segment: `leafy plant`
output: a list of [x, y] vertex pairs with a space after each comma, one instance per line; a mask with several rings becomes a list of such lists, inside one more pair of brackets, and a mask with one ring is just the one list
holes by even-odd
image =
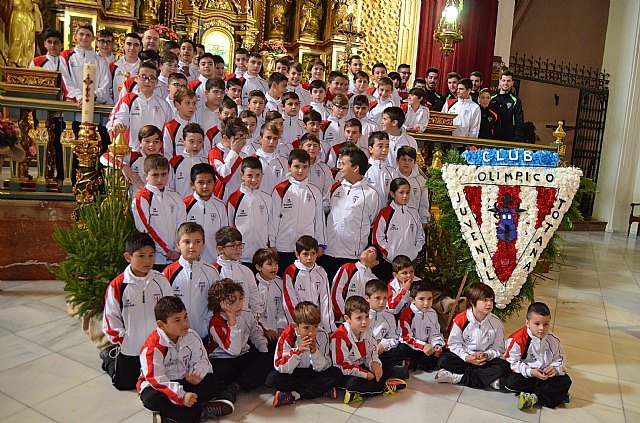
[[[427, 185], [432, 196], [432, 202], [439, 204], [441, 215], [438, 220], [432, 219], [427, 228], [426, 258], [423, 265], [415, 266], [418, 276], [431, 282], [435, 289], [454, 299], [464, 275], [468, 274], [465, 288], [479, 280], [470, 250], [462, 235], [459, 221], [453, 208], [441, 171], [433, 168], [427, 168]], [[519, 294], [503, 309], [494, 309], [495, 314], [504, 320], [520, 311], [527, 302], [533, 301], [537, 279], [546, 277], [542, 275], [541, 268], [544, 261], [557, 262], [561, 255], [560, 246], [563, 239], [556, 232], [541, 255], [540, 259], [522, 287]], [[580, 189], [574, 199], [570, 209], [565, 215], [561, 226], [572, 230], [573, 222], [583, 220], [579, 207], [581, 196], [595, 194], [595, 183], [587, 178], [582, 179]], [[444, 155], [444, 163], [453, 164], [464, 164], [465, 162], [457, 150], [449, 150]]]
[[83, 205], [78, 209], [79, 225], [55, 228], [54, 237], [68, 257], [57, 266], [50, 269], [59, 279], [65, 282], [65, 287], [70, 305], [75, 308], [77, 317], [87, 314], [94, 316], [100, 315], [103, 310], [106, 287], [113, 278], [120, 274], [127, 264], [123, 257], [125, 240], [136, 230], [129, 209], [127, 191], [117, 187], [117, 175], [106, 178], [106, 195], [98, 195], [95, 202]]

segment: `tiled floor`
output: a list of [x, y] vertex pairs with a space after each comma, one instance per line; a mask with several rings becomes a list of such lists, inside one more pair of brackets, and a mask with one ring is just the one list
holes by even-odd
[[[564, 248], [566, 265], [549, 273], [552, 279], [541, 282], [536, 291], [537, 299], [547, 302], [554, 315], [554, 331], [564, 343], [573, 384], [571, 391], [573, 403], [554, 410], [536, 408], [532, 413], [515, 410], [515, 397], [508, 394], [434, 383], [433, 374], [417, 373], [410, 378], [408, 389], [392, 397], [377, 397], [352, 405], [345, 405], [336, 400], [308, 401], [274, 410], [270, 403], [272, 396], [266, 388], [239, 397], [236, 411], [228, 421], [259, 422], [270, 420], [280, 422], [430, 422], [502, 422], [515, 421], [538, 422], [640, 422], [640, 241], [620, 234], [582, 233], [563, 233], [567, 242]], [[81, 331], [77, 321], [68, 316], [60, 282], [0, 282], [0, 422], [151, 422], [151, 413], [145, 410], [134, 392], [117, 392], [101, 370], [97, 351]], [[506, 331], [510, 333], [522, 325], [522, 316], [506, 322]]]

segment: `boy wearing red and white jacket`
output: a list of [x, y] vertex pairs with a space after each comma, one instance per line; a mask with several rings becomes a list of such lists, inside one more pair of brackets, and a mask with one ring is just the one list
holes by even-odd
[[397, 150], [406, 144], [417, 150], [418, 147], [417, 142], [412, 136], [403, 131], [402, 127], [405, 117], [404, 113], [400, 107], [391, 107], [384, 111], [381, 123], [382, 131], [386, 132], [389, 136], [389, 153], [387, 157], [387, 164], [390, 166], [395, 168], [397, 164]]
[[63, 36], [61, 32], [53, 29], [47, 29], [44, 33], [44, 46], [47, 51], [45, 55], [34, 57], [29, 64], [28, 68], [40, 67], [47, 70], [65, 73], [62, 77], [61, 91], [62, 99], [64, 99], [67, 91], [66, 89], [65, 82], [69, 80], [68, 69], [60, 55], [63, 48]]
[[163, 132], [163, 152], [165, 156], [169, 160], [175, 156], [184, 153], [184, 146], [183, 129], [190, 123], [195, 122], [194, 115], [196, 108], [196, 100], [195, 93], [190, 90], [184, 90], [180, 89], [174, 95], [174, 104], [176, 108], [176, 115], [174, 119], [169, 121], [164, 127]]
[[532, 407], [536, 403], [552, 408], [562, 403], [570, 402], [569, 391], [572, 381], [566, 373], [565, 361], [566, 357], [559, 339], [550, 332], [551, 313], [548, 306], [541, 302], [534, 302], [528, 308], [524, 326], [509, 337], [505, 357], [511, 368], [511, 373], [507, 374], [505, 384], [506, 389], [519, 393], [518, 408]]
[[221, 278], [218, 272], [211, 264], [202, 261], [201, 255], [205, 242], [205, 233], [203, 227], [196, 223], [190, 222], [185, 222], [178, 228], [177, 237], [178, 248], [181, 253], [180, 259], [165, 268], [163, 273], [170, 283], [175, 296], [181, 298], [187, 308], [191, 328], [203, 339], [208, 336], [208, 325], [212, 316], [207, 305], [208, 290]]
[[[205, 93], [206, 87], [208, 80], [215, 78], [215, 74], [216, 66], [214, 62], [214, 56], [210, 53], [203, 53], [198, 59], [198, 72], [200, 73], [197, 78], [189, 82], [188, 83], [188, 88], [192, 90], [196, 93], [197, 108], [202, 107], [207, 100]], [[224, 81], [220, 80], [224, 84]]]
[[379, 250], [373, 245], [370, 245], [361, 252], [359, 261], [354, 263], [346, 263], [341, 266], [333, 280], [331, 297], [334, 315], [337, 320], [342, 320], [344, 313], [344, 304], [347, 299], [355, 295], [365, 297], [365, 286], [368, 281], [376, 278], [371, 269], [378, 265], [381, 258]]
[[403, 359], [409, 359], [411, 363], [408, 368], [429, 371], [437, 368], [439, 358], [445, 347], [445, 341], [440, 329], [437, 313], [431, 308], [433, 300], [433, 289], [427, 282], [421, 281], [412, 285], [410, 296], [411, 305], [400, 314], [398, 322], [401, 332], [399, 349]]
[[110, 375], [113, 385], [119, 390], [130, 390], [135, 388], [140, 371], [140, 360], [138, 356], [147, 336], [156, 327], [153, 315], [153, 308], [160, 298], [174, 294], [171, 287], [164, 275], [152, 269], [154, 259], [149, 259], [155, 251], [155, 243], [149, 235], [144, 233], [137, 233], [126, 239], [124, 258], [130, 264], [124, 271], [108, 284], [105, 294], [105, 304], [103, 315], [102, 330], [110, 342], [117, 347], [105, 349], [101, 354], [103, 361], [102, 368]]
[[218, 250], [214, 234], [221, 228], [228, 225], [228, 217], [224, 203], [218, 199], [213, 195], [214, 185], [214, 170], [212, 166], [207, 163], [195, 164], [191, 170], [191, 187], [195, 192], [191, 195], [183, 198], [186, 209], [186, 221], [189, 222], [197, 223], [204, 228], [206, 241], [201, 256], [204, 263], [212, 264], [216, 262]]
[[447, 342], [448, 350], [443, 352], [438, 362], [440, 369], [435, 378], [436, 382], [459, 384], [480, 389], [490, 386], [496, 389], [500, 388], [499, 379], [509, 373], [509, 364], [501, 358], [505, 350], [503, 326], [501, 320], [492, 313], [495, 298], [495, 294], [492, 288], [480, 282], [476, 282], [469, 287], [466, 293], [468, 308], [454, 317], [449, 337]]
[[173, 189], [183, 198], [193, 194], [193, 189], [191, 186], [191, 171], [194, 165], [203, 163], [207, 163], [207, 157], [202, 153], [204, 136], [204, 132], [198, 123], [188, 123], [183, 130], [184, 152], [175, 156], [170, 160], [173, 176]]
[[268, 231], [272, 196], [261, 190], [262, 172], [262, 166], [258, 157], [248, 157], [242, 160], [241, 170], [242, 184], [239, 189], [232, 194], [227, 202], [227, 213], [229, 217], [229, 225], [238, 229], [242, 235], [244, 246], [240, 260], [246, 266], [251, 267], [255, 251], [268, 246]]
[[242, 90], [242, 106], [245, 107], [248, 105], [249, 97], [249, 93], [254, 90], [258, 90], [265, 94], [267, 93], [269, 89], [267, 81], [259, 75], [259, 73], [262, 67], [262, 57], [257, 53], [250, 53], [248, 57], [247, 72], [244, 76], [245, 79]]
[[222, 141], [214, 146], [210, 151], [208, 157], [209, 164], [213, 166], [216, 172], [216, 184], [214, 190], [215, 196], [226, 203], [230, 195], [237, 190], [241, 186], [240, 167], [243, 157], [241, 151], [245, 144], [248, 131], [246, 126], [241, 119], [230, 117], [225, 122], [222, 133]]
[[297, 260], [284, 271], [283, 284], [283, 296], [285, 312], [288, 322], [293, 322], [295, 305], [303, 301], [310, 301], [319, 307], [321, 314], [321, 327], [328, 332], [334, 332], [335, 326], [333, 312], [331, 308], [329, 286], [327, 275], [324, 269], [316, 264], [318, 247], [318, 241], [306, 235], [299, 238], [296, 244], [296, 254]]
[[217, 231], [215, 235], [218, 250], [220, 254], [214, 266], [219, 272], [222, 278], [229, 278], [241, 284], [247, 299], [247, 308], [257, 316], [263, 315], [265, 305], [259, 291], [258, 290], [254, 273], [246, 266], [239, 261], [242, 255], [243, 246], [243, 240], [242, 235], [235, 227], [226, 226]]
[[333, 364], [342, 371], [343, 376], [338, 386], [345, 390], [344, 403], [360, 401], [366, 396], [395, 391], [406, 387], [406, 383], [399, 379], [390, 379], [393, 369], [392, 363], [382, 363], [378, 354], [377, 343], [371, 330], [368, 317], [370, 309], [369, 303], [363, 298], [358, 296], [353, 296], [345, 302], [345, 321], [331, 336], [331, 347]]
[[281, 136], [281, 142], [287, 145], [291, 146], [294, 141], [300, 139], [305, 132], [305, 128], [303, 126], [303, 122], [299, 117], [299, 100], [298, 95], [293, 92], [287, 92], [282, 97], [283, 111], [282, 115], [283, 121], [283, 128]]
[[111, 80], [113, 103], [116, 104], [120, 98], [120, 92], [125, 81], [129, 78], [138, 74], [141, 61], [138, 56], [142, 48], [142, 44], [141, 37], [135, 33], [126, 33], [123, 47], [124, 53], [118, 60], [109, 64], [109, 69]]
[[400, 147], [397, 151], [397, 169], [401, 177], [405, 178], [409, 183], [411, 191], [407, 205], [417, 211], [420, 220], [424, 229], [430, 218], [429, 191], [426, 185], [426, 179], [420, 172], [415, 164], [417, 157], [417, 152], [413, 147], [407, 145]]
[[403, 125], [403, 128], [410, 132], [424, 132], [429, 122], [429, 110], [426, 106], [422, 105], [425, 95], [425, 91], [419, 88], [413, 88], [409, 91], [408, 98], [408, 103], [402, 103], [400, 106], [405, 113], [405, 121]]
[[323, 208], [325, 213], [329, 213], [330, 209], [329, 206], [330, 192], [333, 181], [333, 176], [328, 165], [320, 160], [319, 157], [321, 150], [321, 142], [315, 134], [304, 134], [301, 139], [299, 147], [307, 152], [310, 157], [309, 182], [320, 189], [323, 199]]
[[256, 275], [256, 279], [258, 283], [258, 288], [265, 306], [265, 310], [263, 314], [259, 316], [258, 322], [263, 328], [266, 336], [269, 341], [269, 351], [275, 351], [275, 345], [279, 335], [288, 324], [283, 305], [283, 280], [277, 275], [278, 265], [278, 260], [277, 251], [272, 248], [259, 248], [253, 256], [253, 265], [257, 271]]
[[349, 109], [349, 103], [347, 97], [343, 94], [337, 94], [333, 100], [331, 108], [333, 113], [321, 125], [322, 137], [331, 147], [343, 143], [345, 139], [344, 136], [344, 125], [346, 121], [346, 116]]
[[388, 287], [386, 283], [379, 279], [371, 279], [365, 285], [365, 293], [364, 297], [370, 306], [370, 326], [377, 343], [377, 349], [380, 360], [384, 363], [391, 362], [400, 375], [400, 367], [403, 375], [399, 377], [408, 378], [409, 376], [408, 372], [404, 366], [397, 366], [403, 359], [403, 355], [398, 347], [400, 334], [397, 325], [395, 316], [386, 308], [388, 297]]
[[397, 106], [397, 104], [392, 100], [391, 95], [393, 91], [393, 83], [390, 78], [385, 77], [378, 87], [375, 92], [379, 94], [377, 101], [370, 103], [367, 117], [380, 126], [382, 119], [382, 114], [387, 108]]
[[189, 320], [185, 306], [178, 297], [166, 297], [157, 302], [154, 312], [158, 327], [150, 333], [141, 351], [140, 360], [142, 370], [138, 384], [138, 392], [142, 401], [146, 408], [160, 413], [161, 418], [174, 421], [197, 422], [210, 418], [230, 414], [234, 408], [232, 403], [224, 400], [210, 400], [218, 394], [219, 386], [212, 372], [212, 368], [201, 340], [196, 332], [189, 328]]
[[[243, 309], [244, 301], [244, 291], [241, 285], [228, 278], [224, 278], [214, 285], [209, 292], [208, 304], [214, 314], [210, 322], [210, 343], [208, 347], [209, 358], [223, 387], [218, 397], [235, 403], [237, 393], [241, 388], [246, 392], [253, 388], [263, 385], [267, 375], [273, 367], [272, 355], [268, 353], [267, 341], [262, 329], [256, 321], [256, 316], [253, 312]], [[249, 341], [253, 344], [254, 348], [250, 348]]]
[[165, 188], [169, 177], [169, 164], [166, 158], [158, 154], [147, 156], [144, 162], [145, 177], [147, 181], [145, 186], [132, 201], [132, 211], [136, 228], [142, 232], [148, 232], [156, 243], [155, 266], [156, 270], [163, 270], [166, 265], [178, 259], [180, 254], [175, 249], [175, 234], [179, 225], [186, 221], [186, 210], [181, 197], [176, 193]]
[[325, 331], [318, 328], [321, 319], [320, 310], [315, 304], [305, 301], [296, 305], [294, 312], [294, 321], [283, 330], [278, 340], [274, 358], [275, 369], [267, 376], [266, 385], [276, 389], [272, 405], [277, 406], [294, 403], [299, 399], [310, 399], [319, 397], [324, 395], [330, 398], [337, 398], [336, 386], [342, 377], [340, 370], [332, 365], [329, 335]]
[[394, 258], [392, 262], [392, 279], [388, 286], [389, 292], [387, 307], [393, 314], [397, 315], [407, 307], [409, 306], [410, 300], [410, 293], [413, 283], [422, 280], [416, 277], [412, 261], [407, 256], [399, 255]]
[[275, 186], [287, 179], [288, 165], [286, 158], [280, 155], [277, 149], [281, 132], [277, 123], [272, 121], [262, 126], [260, 130], [260, 138], [261, 148], [256, 151], [255, 156], [260, 160], [262, 168], [262, 179], [260, 189], [266, 193], [271, 195]]
[[370, 165], [364, 176], [367, 183], [378, 193], [379, 201], [378, 211], [382, 210], [387, 204], [391, 181], [399, 176], [398, 172], [395, 168], [388, 165], [387, 160], [389, 153], [389, 137], [385, 132], [380, 131], [371, 133], [368, 141], [370, 156], [368, 161]]

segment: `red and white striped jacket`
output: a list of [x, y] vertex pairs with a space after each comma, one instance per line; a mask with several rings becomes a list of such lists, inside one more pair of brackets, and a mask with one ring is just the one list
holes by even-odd
[[170, 165], [172, 169], [173, 177], [171, 188], [179, 194], [182, 198], [192, 195], [194, 192], [190, 185], [191, 179], [191, 169], [196, 164], [203, 163], [207, 163], [207, 157], [200, 152], [197, 156], [184, 151], [183, 153], [175, 156], [170, 160]]
[[231, 194], [227, 202], [227, 213], [229, 217], [229, 225], [238, 229], [242, 235], [244, 246], [241, 258], [241, 262], [251, 262], [255, 253], [260, 248], [268, 247], [268, 232], [270, 216], [271, 201], [271, 195], [259, 189], [252, 190], [242, 184], [238, 190]]
[[375, 221], [372, 233], [372, 241], [380, 250], [385, 260], [390, 262], [399, 255], [404, 255], [408, 257], [413, 261], [421, 250], [425, 242], [425, 238], [424, 231], [416, 210], [407, 206], [399, 205], [392, 201], [391, 204], [383, 208], [379, 213]]
[[400, 342], [405, 344], [416, 350], [422, 350], [427, 343], [433, 346], [440, 345], [438, 346], [445, 347], [445, 341], [440, 331], [437, 313], [431, 308], [426, 312], [422, 312], [414, 304], [412, 304], [400, 314], [398, 321], [401, 331]]
[[122, 354], [130, 356], [137, 356], [149, 333], [156, 328], [154, 309], [155, 305], [160, 298], [174, 294], [167, 279], [162, 273], [152, 270], [145, 276], [139, 278], [133, 274], [129, 265], [124, 271], [108, 284], [105, 294], [105, 304], [103, 315], [102, 329], [111, 343], [120, 345]]
[[208, 162], [215, 168], [216, 183], [214, 187], [214, 195], [225, 203], [231, 194], [240, 188], [241, 183], [240, 172], [240, 165], [244, 157], [242, 153], [239, 154], [225, 146], [221, 143], [217, 143], [210, 151], [208, 157]]
[[190, 89], [196, 93], [196, 104], [198, 108], [202, 107], [206, 101], [205, 89], [208, 78], [207, 78], [199, 74], [198, 78], [191, 81], [187, 84], [189, 89]]
[[175, 237], [178, 226], [186, 221], [186, 215], [185, 206], [180, 196], [176, 193], [167, 189], [161, 190], [147, 183], [132, 201], [132, 212], [137, 231], [149, 233], [156, 243], [155, 264], [168, 264], [168, 258], [175, 249], [176, 243]]
[[35, 67], [40, 67], [46, 70], [55, 71], [61, 73], [61, 92], [63, 100], [67, 98], [67, 89], [64, 81], [69, 81], [68, 69], [63, 60], [60, 56], [53, 56], [47, 53], [47, 54], [33, 58], [29, 64], [27, 68], [31, 69]]
[[370, 269], [360, 262], [354, 263], [346, 263], [341, 266], [334, 278], [332, 286], [332, 300], [333, 312], [336, 319], [343, 319], [344, 311], [344, 304], [346, 300], [352, 296], [359, 296], [364, 297], [365, 293], [365, 285], [369, 280], [377, 278]]
[[388, 165], [395, 168], [397, 165], [397, 152], [399, 148], [405, 145], [411, 146], [418, 152], [418, 147], [417, 142], [414, 137], [403, 132], [398, 135], [393, 135], [389, 134], [389, 152], [386, 161]]
[[134, 64], [126, 62], [125, 57], [123, 56], [116, 61], [109, 64], [109, 71], [111, 80], [113, 103], [116, 104], [120, 98], [120, 91], [127, 79], [138, 74], [139, 68], [141, 62], [138, 58]]
[[368, 184], [378, 193], [379, 199], [379, 203], [377, 213], [387, 205], [388, 194], [389, 194], [391, 181], [399, 176], [399, 172], [395, 168], [391, 166], [384, 160], [375, 160], [372, 156], [369, 160], [370, 165], [365, 174], [364, 177]]
[[201, 338], [205, 338], [208, 334], [208, 326], [213, 313], [209, 310], [207, 301], [209, 288], [221, 279], [217, 270], [212, 266], [200, 260], [190, 263], [181, 256], [178, 261], [171, 264], [164, 269], [163, 273], [170, 283], [173, 290], [173, 295], [180, 298], [185, 305], [189, 317], [191, 329], [197, 332]]
[[74, 48], [61, 52], [60, 56], [66, 69], [66, 71], [61, 73], [65, 85], [67, 90], [65, 100], [78, 101], [82, 100], [83, 96], [83, 80], [84, 64], [91, 64], [96, 65], [96, 74], [95, 89], [96, 103], [103, 104], [108, 104], [112, 103], [111, 88], [111, 84], [109, 76], [109, 70], [107, 62], [100, 58], [92, 48], [85, 50], [76, 45]]
[[197, 333], [190, 329], [186, 336], [178, 338], [177, 342], [173, 343], [162, 329], [158, 328], [150, 333], [140, 353], [141, 373], [138, 383], [138, 395], [149, 386], [165, 395], [174, 404], [183, 405], [183, 399], [186, 392], [181, 384], [175, 381], [184, 378], [190, 373], [203, 377], [208, 373], [212, 373], [212, 367], [202, 342]]
[[236, 317], [236, 325], [232, 327], [228, 326], [227, 316], [219, 312], [214, 314], [209, 324], [210, 343], [207, 349], [209, 352], [209, 358], [235, 358], [248, 352], [250, 348], [249, 341], [261, 352], [268, 352], [268, 342], [261, 327], [257, 323], [254, 313], [248, 310], [243, 310]]
[[[387, 307], [393, 314], [397, 315], [406, 308], [409, 304], [410, 291], [405, 290], [397, 279], [398, 278], [394, 278], [388, 285], [389, 295], [387, 303]], [[415, 276], [414, 275], [413, 282], [422, 280]]]
[[333, 332], [335, 329], [334, 317], [330, 301], [329, 284], [326, 272], [321, 266], [315, 265], [310, 269], [305, 266], [298, 260], [297, 260], [285, 270], [283, 277], [283, 295], [285, 312], [288, 322], [293, 322], [294, 310], [296, 305], [303, 301], [309, 301], [320, 307], [321, 317], [321, 327], [328, 332]]
[[[165, 124], [163, 131], [163, 155], [170, 161], [174, 156], [184, 154], [183, 128], [188, 124], [194, 122], [194, 120], [190, 120], [188, 121], [182, 118], [178, 114], [176, 117]], [[206, 149], [206, 146], [202, 147]]]
[[205, 244], [201, 255], [202, 259], [205, 263], [211, 264], [215, 263], [217, 256], [217, 245], [215, 239], [215, 234], [220, 228], [229, 224], [226, 209], [223, 202], [212, 195], [209, 199], [205, 201], [195, 191], [192, 195], [182, 198], [186, 208], [186, 221], [198, 223], [204, 228], [205, 234]]
[[332, 365], [329, 334], [321, 329], [318, 329], [316, 339], [317, 349], [313, 354], [309, 351], [302, 351], [298, 348], [302, 342], [302, 338], [296, 331], [293, 325], [289, 324], [280, 335], [278, 340], [274, 357], [274, 366], [276, 370], [281, 373], [292, 374], [296, 368], [307, 368], [311, 367], [314, 371], [319, 372], [326, 370]]
[[219, 255], [214, 266], [218, 271], [221, 278], [229, 278], [242, 285], [244, 291], [245, 301], [245, 308], [249, 309], [255, 316], [259, 316], [264, 313], [265, 307], [262, 297], [257, 287], [255, 276], [249, 268], [238, 261], [232, 260], [224, 259]]
[[261, 148], [256, 151], [257, 152], [253, 155], [258, 158], [262, 165], [263, 177], [259, 188], [266, 193], [271, 194], [276, 185], [286, 180], [288, 176], [288, 162], [286, 158], [278, 154], [277, 151], [270, 153], [264, 152]]
[[451, 328], [450, 334], [447, 343], [449, 350], [460, 357], [464, 361], [467, 355], [476, 352], [484, 352], [488, 354], [490, 360], [501, 356], [505, 351], [505, 347], [503, 325], [500, 319], [492, 313], [487, 316], [482, 322], [478, 322], [473, 313], [471, 308], [455, 316]]
[[550, 366], [555, 368], [560, 376], [566, 372], [565, 363], [565, 355], [560, 340], [550, 332], [542, 339], [533, 335], [525, 325], [508, 338], [505, 359], [509, 363], [512, 371], [520, 374], [526, 377], [531, 377], [531, 371], [534, 369], [543, 369]]
[[347, 322], [344, 322], [331, 336], [331, 346], [332, 358], [334, 365], [340, 369], [344, 375], [366, 378], [371, 371], [372, 366], [374, 362], [381, 364], [377, 351], [377, 343], [370, 328], [361, 334], [358, 340]]
[[369, 315], [370, 317], [370, 327], [375, 338], [378, 343], [383, 345], [385, 351], [388, 351], [397, 346], [399, 342], [399, 333], [396, 322], [396, 318], [389, 310], [385, 309], [379, 313], [373, 309], [370, 309]]

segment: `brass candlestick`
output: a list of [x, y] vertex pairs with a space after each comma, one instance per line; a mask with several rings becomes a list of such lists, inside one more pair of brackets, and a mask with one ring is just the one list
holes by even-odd
[[78, 208], [86, 204], [94, 202], [99, 188], [103, 181], [97, 170], [97, 163], [100, 150], [100, 138], [97, 132], [97, 126], [91, 123], [83, 122], [81, 124], [78, 138], [73, 145], [73, 152], [78, 158], [78, 169], [76, 173], [76, 182], [72, 192], [78, 205], [72, 214], [72, 219], [77, 222], [78, 220]]
[[566, 150], [566, 146], [563, 142], [563, 140], [566, 136], [566, 133], [563, 128], [563, 121], [558, 121], [558, 126], [552, 134], [555, 138], [555, 141], [551, 143], [551, 146], [554, 146], [560, 158], [560, 163], [564, 165], [564, 158]]

